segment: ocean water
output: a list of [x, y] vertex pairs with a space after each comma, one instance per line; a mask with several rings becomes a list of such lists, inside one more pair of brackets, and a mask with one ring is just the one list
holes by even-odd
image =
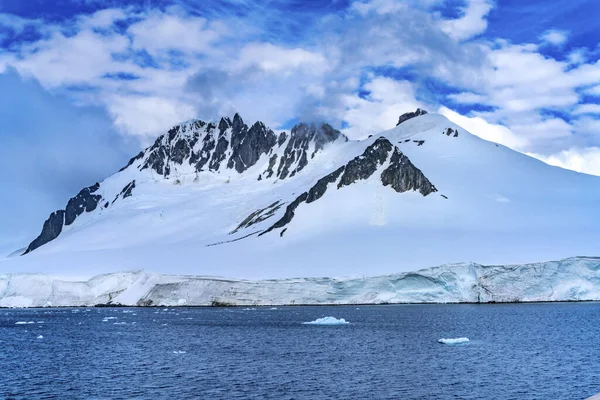
[[[326, 307], [197, 308], [103, 308], [0, 310], [0, 398], [115, 399], [531, 399], [582, 399], [600, 392], [600, 303], [564, 303], [558, 304], [347, 306]], [[326, 316], [344, 318], [349, 324], [334, 326], [302, 324]], [[458, 345], [439, 344], [437, 339], [468, 337], [470, 342]]]

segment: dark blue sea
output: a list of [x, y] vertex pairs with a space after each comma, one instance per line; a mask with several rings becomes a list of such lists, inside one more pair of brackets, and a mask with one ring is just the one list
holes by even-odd
[[[0, 398], [31, 399], [401, 399], [582, 399], [600, 392], [600, 303], [563, 303], [556, 304], [454, 305], [416, 305], [255, 308], [99, 308], [0, 310]], [[319, 326], [301, 324], [325, 316], [345, 318], [350, 324], [338, 326]], [[438, 338], [468, 337], [470, 342], [459, 345], [439, 344]]]

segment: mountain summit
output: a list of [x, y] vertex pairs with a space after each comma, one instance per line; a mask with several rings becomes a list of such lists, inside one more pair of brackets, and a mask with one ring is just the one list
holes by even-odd
[[239, 115], [212, 122], [193, 120], [175, 126], [132, 159], [123, 169], [101, 182], [81, 190], [63, 209], [52, 213], [43, 226], [41, 234], [29, 244], [24, 256], [7, 260], [3, 265], [13, 268], [84, 275], [127, 269], [146, 269], [162, 272], [225, 275], [239, 277], [323, 276], [390, 273], [449, 262], [472, 261], [491, 263], [529, 262], [595, 252], [600, 233], [596, 209], [600, 199], [600, 178], [556, 168], [497, 144], [479, 139], [440, 115], [418, 110], [400, 115], [397, 127], [362, 140], [351, 140], [328, 124], [298, 124], [289, 131], [276, 133], [260, 121], [248, 126]]

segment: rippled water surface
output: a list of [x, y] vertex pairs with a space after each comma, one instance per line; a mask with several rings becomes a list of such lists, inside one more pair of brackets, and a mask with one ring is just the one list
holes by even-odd
[[[230, 308], [120, 308], [0, 310], [0, 398], [68, 398], [101, 399], [105, 398], [304, 399], [580, 399], [600, 392], [600, 303], [569, 303], [563, 304], [351, 306], [326, 307]], [[338, 326], [322, 326], [301, 324], [325, 316], [345, 318], [350, 324]], [[438, 343], [439, 338], [470, 337], [468, 344], [446, 345]]]

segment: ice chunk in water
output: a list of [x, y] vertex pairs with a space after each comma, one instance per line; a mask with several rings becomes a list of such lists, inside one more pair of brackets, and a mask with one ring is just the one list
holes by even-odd
[[342, 318], [338, 319], [334, 317], [330, 316], [326, 316], [328, 317], [319, 318], [313, 321], [308, 322], [304, 322], [303, 324], [316, 325], [340, 325], [349, 324], [349, 322]]
[[42, 335], [40, 335], [36, 338], [38, 339], [42, 339], [45, 337]]
[[34, 321], [19, 321], [15, 323], [15, 325], [19, 325], [34, 324]]
[[452, 345], [453, 344], [460, 344], [469, 342], [469, 339], [465, 337], [462, 337], [458, 338], [442, 338], [438, 340], [439, 343]]

